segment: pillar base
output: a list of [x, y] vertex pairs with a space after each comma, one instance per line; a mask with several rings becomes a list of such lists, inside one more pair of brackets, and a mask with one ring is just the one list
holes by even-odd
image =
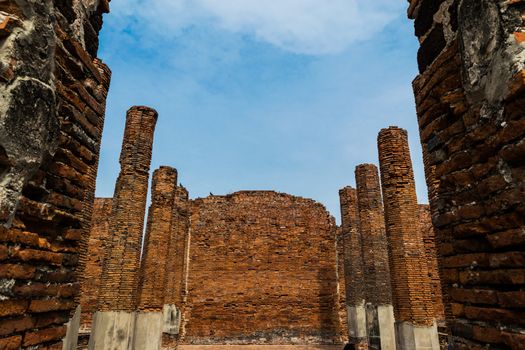
[[133, 349], [150, 350], [161, 350], [163, 327], [164, 325], [162, 312], [140, 312], [136, 314], [134, 338], [134, 345]]
[[75, 350], [77, 349], [79, 329], [80, 327], [81, 307], [79, 304], [76, 309], [74, 314], [67, 324], [67, 330], [65, 338], [63, 340], [63, 350]]
[[396, 350], [395, 322], [393, 306], [391, 305], [382, 305], [377, 308], [378, 319], [381, 342], [381, 350]]
[[174, 305], [166, 304], [163, 308], [163, 333], [171, 335], [178, 335], [179, 333], [181, 322], [181, 311]]
[[88, 347], [89, 350], [125, 350], [132, 349], [135, 320], [135, 313], [122, 311], [118, 312], [112, 312], [96, 312], [93, 318], [92, 329]]
[[398, 349], [409, 350], [440, 350], [440, 346], [438, 334], [437, 325], [429, 326], [425, 327], [421, 326], [416, 326], [407, 322], [396, 322], [396, 340]]
[[364, 305], [356, 306], [347, 306], [348, 324], [349, 335], [350, 339], [350, 343], [355, 344], [367, 341], [366, 320], [366, 311]]

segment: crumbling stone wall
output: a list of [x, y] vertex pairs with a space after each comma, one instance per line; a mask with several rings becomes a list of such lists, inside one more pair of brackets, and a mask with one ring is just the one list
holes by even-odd
[[93, 314], [97, 311], [99, 291], [100, 287], [103, 264], [107, 252], [110, 235], [109, 225], [110, 225], [112, 205], [112, 198], [95, 198], [91, 226], [88, 243], [88, 251], [86, 264], [83, 272], [84, 276], [81, 286], [80, 300], [82, 313], [81, 322], [81, 328], [89, 329], [91, 325]]
[[421, 46], [418, 56], [420, 74], [414, 82], [417, 111], [425, 157], [425, 170], [430, 192], [431, 209], [440, 253], [448, 322], [457, 348], [474, 348], [490, 344], [494, 347], [520, 349], [525, 344], [523, 307], [525, 279], [524, 261], [525, 233], [525, 192], [525, 119], [523, 115], [525, 88], [524, 18], [525, 8], [523, 1], [470, 0], [454, 1], [411, 0], [409, 16], [415, 20], [415, 27]]
[[213, 196], [193, 201], [190, 222], [190, 251], [188, 271], [188, 294], [185, 309], [184, 343], [289, 344], [293, 342], [318, 344], [340, 342], [341, 326], [338, 315], [336, 248], [336, 227], [333, 219], [323, 206], [313, 201], [274, 192], [239, 192], [226, 196]]
[[346, 296], [345, 269], [345, 252], [344, 239], [343, 232], [341, 227], [337, 227], [336, 242], [335, 241], [336, 246], [337, 258], [336, 262], [337, 270], [337, 294], [339, 298], [339, 305], [338, 314], [339, 318], [341, 335], [341, 339], [345, 342], [347, 342], [349, 337], [347, 317]]
[[120, 158], [121, 170], [116, 185], [113, 200], [110, 229], [111, 233], [107, 254], [104, 262], [101, 286], [99, 296], [99, 311], [121, 311], [134, 312], [137, 305], [140, 259], [149, 175], [149, 169], [151, 161], [154, 132], [158, 115], [156, 111], [150, 108], [140, 106], [131, 108], [127, 114], [126, 125]]
[[102, 14], [108, 11], [108, 1], [64, 1], [9, 0], [0, 2], [0, 288], [0, 349], [11, 349], [42, 346], [58, 348], [66, 331], [64, 324], [77, 304], [79, 276], [75, 273], [82, 270], [92, 208], [106, 98], [110, 77], [109, 69], [97, 59], [98, 33], [102, 24]]

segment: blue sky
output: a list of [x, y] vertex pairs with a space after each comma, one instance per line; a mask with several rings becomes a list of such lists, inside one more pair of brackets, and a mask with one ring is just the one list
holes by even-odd
[[380, 128], [396, 125], [408, 129], [420, 203], [427, 202], [418, 132], [411, 82], [417, 73], [416, 56], [418, 44], [413, 34], [412, 24], [406, 17], [406, 2], [387, 0], [270, 0], [266, 2], [249, 0], [113, 0], [111, 14], [105, 17], [99, 56], [111, 67], [113, 74], [108, 104], [96, 196], [111, 197], [119, 168], [118, 161], [127, 109], [133, 105], [147, 105], [158, 109], [159, 117], [155, 138], [152, 170], [164, 164], [178, 168], [180, 182], [188, 188], [192, 198], [250, 189], [275, 190], [314, 199], [324, 204], [333, 215], [339, 218], [338, 190], [347, 185], [355, 185], [354, 170], [359, 163], [378, 163], [376, 139]]

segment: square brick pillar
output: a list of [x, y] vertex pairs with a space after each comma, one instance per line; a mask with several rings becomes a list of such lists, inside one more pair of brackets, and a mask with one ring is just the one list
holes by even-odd
[[161, 345], [164, 322], [163, 313], [168, 271], [169, 267], [168, 260], [172, 258], [170, 247], [170, 242], [172, 222], [172, 212], [176, 195], [177, 179], [177, 172], [174, 168], [163, 166], [156, 170], [153, 175], [152, 192], [152, 203], [149, 209], [147, 226], [141, 265], [138, 302], [138, 312], [136, 316], [135, 328], [134, 349], [159, 349]]
[[395, 341], [394, 320], [390, 279], [390, 273], [387, 243], [385, 228], [384, 215], [378, 169], [374, 164], [363, 164], [356, 167], [355, 174], [356, 178], [359, 219], [359, 224], [362, 240], [362, 250], [364, 266], [367, 309], [367, 324], [369, 344], [374, 347], [379, 347], [383, 350], [395, 349]]
[[342, 225], [341, 224], [343, 245], [344, 267], [346, 301], [348, 318], [349, 340], [350, 344], [355, 344], [357, 349], [363, 350], [368, 349], [368, 342], [366, 324], [364, 272], [363, 265], [361, 234], [359, 228], [359, 223], [357, 205], [357, 193], [355, 189], [351, 187], [345, 187], [339, 191]]
[[424, 241], [419, 222], [419, 213], [413, 171], [408, 142], [407, 131], [396, 127], [381, 130], [378, 137], [378, 144], [382, 185], [384, 197], [386, 227], [389, 246], [392, 288], [396, 323], [396, 337], [398, 349], [431, 350], [436, 350], [440, 349], [434, 312], [430, 280]]
[[154, 131], [158, 115], [156, 111], [147, 107], [133, 107], [127, 112], [126, 125], [120, 159], [121, 170], [116, 184], [112, 209], [112, 217], [110, 225], [111, 237], [109, 241], [108, 252], [104, 262], [98, 308], [99, 312], [94, 317], [89, 349], [127, 349], [133, 341], [133, 335], [139, 276], [139, 267], [149, 176], [149, 170], [151, 161]]

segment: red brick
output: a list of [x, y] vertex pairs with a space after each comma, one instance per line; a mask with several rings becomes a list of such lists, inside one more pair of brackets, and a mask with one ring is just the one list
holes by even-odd
[[65, 336], [66, 332], [66, 326], [50, 328], [32, 332], [29, 332], [24, 335], [23, 346], [29, 346], [61, 339]]

